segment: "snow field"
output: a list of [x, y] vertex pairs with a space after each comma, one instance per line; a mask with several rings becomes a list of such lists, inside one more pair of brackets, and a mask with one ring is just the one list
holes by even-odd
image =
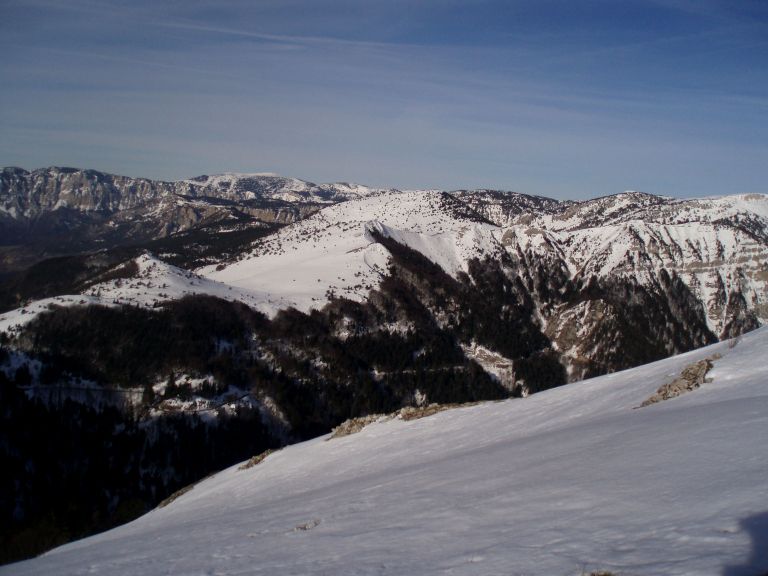
[[370, 231], [374, 230], [421, 253], [454, 276], [460, 271], [466, 271], [469, 258], [498, 252], [497, 227], [454, 218], [440, 206], [440, 192], [382, 192], [360, 199], [331, 206], [270, 236], [245, 258], [220, 270], [212, 266], [202, 268], [198, 272], [210, 279], [250, 291], [268, 294], [283, 307], [293, 306], [303, 311], [323, 307], [330, 293], [357, 300], [364, 300], [371, 288], [377, 287], [388, 267], [389, 253], [372, 238]]

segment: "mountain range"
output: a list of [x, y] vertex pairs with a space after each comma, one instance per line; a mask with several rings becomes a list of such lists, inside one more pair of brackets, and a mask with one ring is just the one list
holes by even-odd
[[168, 182], [112, 175], [93, 170], [53, 167], [30, 172], [19, 168], [4, 168], [0, 174], [0, 244], [3, 248], [3, 268], [12, 270], [22, 268], [47, 257], [147, 241], [194, 229], [211, 232], [221, 229], [229, 231], [267, 224], [286, 224], [297, 220], [327, 204], [353, 198], [368, 192], [367, 188], [344, 183], [319, 185], [271, 174], [229, 174], [214, 176], [201, 176], [187, 180]]
[[[758, 194], [678, 201], [633, 191], [582, 202], [562, 201], [492, 190], [428, 191], [383, 190], [345, 183], [319, 185], [269, 174], [203, 176], [176, 182], [160, 182], [64, 168], [52, 168], [30, 172], [6, 168], [0, 181], [1, 240], [9, 254], [35, 244], [44, 254], [73, 248], [61, 235], [68, 235], [85, 247], [149, 247], [136, 261], [156, 261], [152, 272], [140, 272], [156, 284], [169, 284], [166, 277], [192, 273], [200, 279], [165, 296], [169, 299], [187, 293], [234, 291], [231, 296], [270, 315], [289, 306], [305, 312], [322, 307], [332, 295], [362, 303], [387, 274], [391, 253], [386, 244], [394, 242], [436, 264], [452, 281], [473, 283], [471, 268], [481, 262], [503, 274], [529, 310], [525, 313], [550, 342], [574, 379], [612, 368], [604, 340], [626, 339], [624, 324], [643, 325], [643, 317], [631, 318], [633, 308], [653, 318], [652, 334], [642, 327], [647, 344], [662, 356], [750, 330], [768, 319], [768, 198]], [[165, 298], [158, 292], [96, 282], [98, 274], [80, 273], [77, 292], [129, 303], [155, 304]], [[55, 289], [45, 292], [45, 281], [25, 291], [23, 274], [14, 304], [21, 304], [37, 296], [62, 296]], [[101, 255], [102, 264], [86, 266], [101, 274], [124, 262]], [[164, 263], [175, 264], [187, 272], [171, 271]]]
[[[0, 506], [10, 528], [0, 538], [18, 557], [109, 526], [141, 513], [184, 485], [260, 451], [315, 437], [351, 418], [415, 407], [527, 396], [554, 387], [659, 360], [749, 332], [768, 321], [768, 195], [755, 194], [679, 200], [632, 191], [576, 203], [495, 190], [401, 190], [372, 188], [348, 183], [318, 184], [267, 174], [203, 176], [173, 183], [129, 178], [91, 171], [55, 167], [31, 172], [7, 167], [0, 178], [0, 241], [3, 257], [0, 372], [9, 430], [18, 430], [30, 421], [45, 422], [45, 434], [11, 432], [4, 442], [4, 469], [12, 470]], [[51, 467], [73, 471], [68, 497], [85, 511], [75, 521], [61, 501], [62, 490]], [[89, 450], [71, 451], [78, 442], [87, 443]], [[111, 473], [94, 473], [93, 461]]]

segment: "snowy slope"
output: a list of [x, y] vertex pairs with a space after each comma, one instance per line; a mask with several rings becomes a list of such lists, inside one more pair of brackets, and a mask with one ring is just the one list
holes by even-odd
[[0, 314], [0, 332], [12, 332], [25, 324], [52, 306], [63, 306], [92, 304], [109, 306], [128, 305], [152, 308], [164, 301], [177, 300], [189, 295], [202, 294], [214, 296], [231, 301], [238, 301], [268, 314], [273, 314], [284, 304], [278, 299], [261, 292], [236, 288], [211, 280], [189, 271], [168, 264], [147, 253], [131, 261], [138, 267], [134, 277], [110, 280], [92, 286], [81, 295], [63, 295], [35, 301], [24, 307]]
[[[768, 438], [768, 328], [747, 334], [736, 346], [723, 343], [646, 366], [544, 392], [531, 397], [453, 410], [410, 422], [394, 420], [371, 425], [358, 434], [328, 441], [324, 438], [289, 447], [246, 471], [234, 467], [202, 482], [169, 505], [120, 528], [53, 550], [37, 559], [0, 568], [1, 574], [196, 574], [478, 574], [576, 575], [600, 569], [623, 575], [758, 575], [768, 571], [768, 461], [764, 447]], [[634, 408], [690, 363], [720, 353], [710, 374], [712, 381], [683, 396], [641, 409]]]
[[501, 231], [496, 225], [481, 221], [479, 215], [459, 211], [466, 208], [443, 192], [431, 191], [383, 191], [355, 200], [331, 206], [264, 239], [244, 259], [223, 268], [210, 266], [197, 271], [203, 276], [242, 289], [267, 293], [289, 306], [304, 310], [321, 307], [328, 299], [329, 293], [358, 300], [363, 299], [387, 271], [389, 254], [383, 246], [375, 242], [371, 232], [378, 232], [418, 251], [452, 275], [467, 269], [467, 263], [471, 258], [497, 254], [501, 249], [498, 239]]

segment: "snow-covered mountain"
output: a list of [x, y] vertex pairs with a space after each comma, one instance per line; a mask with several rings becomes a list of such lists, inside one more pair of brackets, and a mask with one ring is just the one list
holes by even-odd
[[[48, 207], [21, 227], [34, 236], [36, 223], [55, 221], [80, 238], [79, 217], [95, 239], [118, 243], [112, 248], [47, 259], [2, 282], [0, 303], [0, 392], [14, 431], [33, 420], [58, 441], [17, 436], [0, 439], [0, 454], [12, 474], [0, 501], [7, 528], [0, 531], [0, 558], [18, 558], [135, 516], [179, 488], [252, 452], [312, 438], [350, 418], [412, 406], [518, 397], [680, 354], [754, 329], [768, 321], [768, 197], [758, 194], [682, 201], [633, 192], [580, 202], [565, 202], [499, 191], [375, 190], [346, 184], [318, 185], [272, 175], [220, 175], [170, 183], [115, 184], [117, 177], [60, 169], [30, 198]], [[194, 210], [189, 229], [172, 232], [183, 210]], [[67, 485], [53, 480], [61, 467], [78, 471]], [[90, 462], [108, 461], [114, 472], [105, 479]], [[83, 511], [74, 522], [63, 501]], [[67, 205], [51, 202], [58, 186]], [[207, 452], [194, 452], [203, 437]], [[89, 448], [71, 454], [69, 447], [82, 445]], [[112, 443], [133, 449], [112, 451]], [[73, 198], [87, 199], [76, 210]]]
[[[763, 359], [768, 348], [768, 330], [763, 328], [732, 342], [721, 343], [649, 365], [552, 390], [530, 397], [449, 410], [421, 419], [382, 418], [356, 434], [334, 438], [324, 436], [226, 470], [195, 485], [168, 504], [122, 527], [60, 547], [33, 560], [0, 568], [1, 574], [104, 574], [123, 576], [145, 574], [476, 574], [759, 575], [768, 571], [768, 461], [764, 456], [768, 430], [768, 366]], [[691, 371], [702, 365], [700, 386], [676, 398], [640, 407], [660, 387]]]
[[374, 236], [380, 234], [419, 252], [454, 278], [461, 272], [466, 273], [470, 259], [490, 256], [499, 259], [502, 248], [494, 236], [498, 227], [483, 221], [480, 216], [445, 192], [415, 192], [386, 191], [358, 200], [341, 203], [323, 210], [258, 242], [236, 262], [222, 266], [214, 265], [200, 269], [201, 274], [237, 287], [268, 292], [282, 297], [282, 307], [292, 306], [305, 311], [323, 306], [332, 294], [362, 301], [387, 273], [390, 253]]
[[0, 270], [21, 268], [47, 257], [132, 243], [144, 242], [191, 230], [204, 229], [207, 233], [226, 232], [262, 225], [280, 225], [294, 222], [325, 205], [367, 195], [373, 189], [349, 183], [317, 184], [270, 174], [226, 174], [169, 182], [113, 175], [93, 170], [53, 167], [29, 172], [19, 168], [4, 168], [0, 175]]
[[174, 183], [177, 193], [191, 195], [197, 197], [206, 196], [240, 201], [257, 199], [274, 200], [292, 203], [300, 202], [328, 204], [366, 196], [377, 190], [366, 186], [344, 182], [328, 184], [317, 184], [294, 178], [285, 177], [272, 173], [256, 173], [252, 174], [234, 173], [227, 173], [213, 176], [206, 175]]
[[[471, 289], [492, 268], [514, 287], [503, 287], [499, 280], [485, 288], [500, 300], [499, 313], [512, 304], [526, 308], [522, 313], [549, 343], [573, 380], [676, 353], [752, 329], [768, 320], [768, 197], [758, 194], [681, 201], [633, 192], [582, 202], [563, 202], [498, 191], [409, 191], [344, 188], [346, 196], [332, 195], [309, 183], [267, 175], [223, 176], [194, 179], [191, 185], [222, 197], [247, 201], [255, 194], [283, 201], [328, 201], [328, 206], [259, 238], [193, 271], [174, 271], [162, 262], [163, 254], [141, 256], [136, 283], [119, 279], [92, 283], [82, 294], [105, 301], [156, 306], [165, 299], [203, 292], [243, 302], [271, 316], [290, 307], [303, 311], [318, 310], [337, 297], [363, 304], [391, 273], [393, 243], [422, 256], [449, 278]], [[437, 324], [446, 329], [453, 322], [450, 307], [426, 304]], [[635, 358], [623, 365], [617, 358], [627, 353], [624, 344], [641, 347]], [[19, 319], [18, 312], [0, 316], [0, 325], [13, 326]], [[493, 349], [499, 363], [509, 366], [515, 359]], [[475, 351], [476, 334], [463, 344]], [[41, 308], [42, 304], [32, 304], [28, 311]], [[188, 278], [184, 287], [177, 278]], [[158, 261], [151, 267], [141, 262]]]
[[71, 168], [50, 167], [29, 172], [19, 168], [4, 168], [0, 174], [0, 211], [13, 219], [33, 219], [47, 212], [66, 209], [84, 213], [94, 212], [113, 213], [147, 206], [160, 201], [179, 202], [179, 197], [206, 198], [235, 201], [262, 200], [275, 200], [285, 202], [333, 203], [369, 194], [373, 190], [364, 186], [346, 183], [318, 184], [268, 173], [245, 174], [231, 173], [210, 176], [206, 175], [184, 180], [170, 182], [120, 176], [97, 171]]
[[[768, 320], [768, 197], [757, 194], [704, 199], [676, 200], [636, 193], [626, 193], [576, 204], [555, 213], [532, 215], [516, 222], [506, 230], [507, 245], [527, 260], [546, 258], [568, 272], [574, 281], [587, 282], [590, 278], [622, 280], [648, 287], [662, 286], [662, 274], [673, 273], [703, 307], [707, 328], [721, 339]], [[583, 309], [569, 314], [560, 324], [580, 321], [590, 311]]]
[[[514, 260], [515, 272], [523, 277], [539, 265], [576, 282], [612, 278], [628, 279], [643, 286], [659, 286], [662, 270], [676, 273], [704, 307], [707, 328], [723, 338], [741, 329], [733, 324], [746, 321], [744, 316], [768, 321], [768, 197], [756, 194], [697, 200], [674, 200], [638, 193], [629, 193], [578, 203], [561, 203], [541, 198], [485, 191], [452, 193], [390, 191], [334, 206], [260, 241], [234, 265], [203, 268], [200, 273], [239, 286], [263, 290], [283, 297], [287, 304], [306, 310], [326, 301], [327, 292], [361, 299], [386, 268], [386, 255], [369, 234], [374, 229], [424, 255], [454, 277], [467, 270], [471, 259]], [[544, 318], [556, 312], [552, 303], [538, 295]]]

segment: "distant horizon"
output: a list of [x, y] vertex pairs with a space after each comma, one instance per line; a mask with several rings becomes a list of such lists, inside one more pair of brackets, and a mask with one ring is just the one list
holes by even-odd
[[400, 188], [511, 188], [540, 196], [568, 199], [602, 196], [630, 188], [675, 197], [700, 197], [766, 190], [768, 170], [768, 3], [761, 0], [621, 0], [419, 0], [262, 0], [196, 0], [192, 2], [101, 0], [4, 0], [0, 31], [0, 157], [11, 166], [98, 166], [102, 171], [167, 180], [186, 178], [195, 173], [273, 171], [280, 174], [309, 175], [316, 181], [346, 180]]
[[560, 201], [574, 201], [578, 202], [630, 193], [636, 193], [676, 199], [703, 199], [709, 197], [731, 196], [756, 194], [768, 196], [768, 192], [756, 191], [746, 191], [696, 196], [684, 196], [627, 188], [618, 191], [584, 197], [562, 197], [528, 192], [516, 188], [506, 187], [489, 188], [484, 186], [438, 187], [432, 187], [394, 186], [386, 184], [373, 184], [346, 179], [324, 180], [303, 177], [290, 174], [283, 174], [272, 171], [247, 171], [239, 172], [233, 171], [200, 173], [195, 175], [172, 179], [122, 173], [89, 167], [70, 166], [57, 164], [32, 169], [14, 165], [0, 165], [0, 170], [11, 169], [20, 169], [31, 174], [36, 171], [54, 169], [98, 172], [115, 176], [164, 182], [178, 182], [191, 180], [204, 176], [239, 176], [243, 177], [252, 176], [291, 178], [316, 185], [345, 183], [359, 185], [377, 189], [388, 189], [404, 191], [422, 191], [437, 190], [449, 192], [464, 190], [487, 190], [522, 194], [528, 196], [538, 196]]

